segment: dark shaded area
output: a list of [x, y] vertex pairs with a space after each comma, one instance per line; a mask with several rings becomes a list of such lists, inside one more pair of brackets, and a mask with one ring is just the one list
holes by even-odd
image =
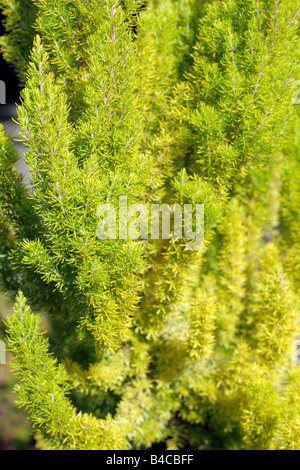
[[[10, 103], [15, 103], [19, 101], [19, 96], [20, 90], [17, 79], [16, 75], [13, 68], [5, 62], [1, 53], [0, 55], [0, 80], [3, 80], [6, 85], [6, 100], [7, 104]], [[5, 32], [2, 22], [3, 20], [3, 16], [4, 15], [0, 14], [0, 36], [2, 36]], [[6, 118], [6, 119], [10, 116], [3, 116], [3, 111], [5, 114], [6, 107], [0, 105], [0, 119]]]
[[[12, 66], [7, 64], [0, 53], [0, 80], [5, 83], [6, 91], [6, 104], [0, 104], [0, 123], [2, 123], [5, 131], [11, 138], [14, 142], [20, 156], [20, 158], [15, 167], [25, 176], [25, 185], [27, 180], [27, 168], [22, 157], [22, 155], [25, 149], [23, 144], [19, 139], [19, 126], [13, 121], [17, 119], [16, 103], [17, 104], [21, 103], [19, 98], [21, 89], [19, 86], [16, 74]], [[3, 15], [0, 14], [0, 35], [3, 35], [5, 31], [4, 27], [2, 23], [3, 19]]]

